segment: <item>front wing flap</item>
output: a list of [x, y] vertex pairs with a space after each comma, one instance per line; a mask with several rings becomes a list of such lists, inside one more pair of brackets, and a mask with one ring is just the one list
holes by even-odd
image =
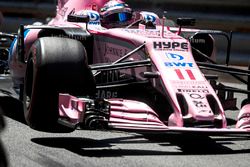
[[[69, 126], [73, 128], [90, 129], [113, 130], [141, 133], [183, 133], [198, 133], [212, 135], [239, 134], [250, 134], [250, 127], [244, 128], [208, 128], [186, 127], [181, 127], [167, 126], [165, 122], [160, 120], [159, 116], [148, 106], [144, 103], [136, 101], [121, 99], [98, 100], [94, 100], [79, 98], [66, 94], [60, 94], [59, 99], [59, 112], [60, 116], [59, 123]], [[247, 120], [248, 124], [250, 125], [250, 116]]]

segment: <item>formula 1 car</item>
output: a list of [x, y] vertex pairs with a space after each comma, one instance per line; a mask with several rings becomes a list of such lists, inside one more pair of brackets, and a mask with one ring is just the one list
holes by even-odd
[[[230, 60], [231, 34], [220, 31], [203, 30], [183, 28], [185, 26], [191, 26], [195, 23], [195, 19], [185, 18], [177, 19], [177, 27], [170, 27], [165, 25], [166, 18], [159, 18], [155, 13], [142, 11], [138, 13], [138, 18], [128, 26], [117, 28], [105, 28], [101, 25], [99, 9], [105, 1], [93, 0], [60, 0], [56, 17], [47, 24], [38, 26], [32, 25], [25, 26], [21, 25], [17, 35], [9, 34], [1, 34], [1, 39], [9, 39], [13, 40], [9, 50], [8, 63], [15, 87], [19, 91], [20, 99], [23, 103], [24, 113], [27, 124], [32, 128], [43, 131], [51, 131], [59, 123], [73, 129], [79, 128], [84, 129], [111, 129], [127, 131], [164, 133], [169, 132], [198, 132], [223, 134], [228, 133], [250, 133], [250, 110], [249, 97], [242, 102], [242, 108], [239, 113], [235, 127], [229, 128], [224, 110], [236, 109], [236, 100], [233, 96], [234, 91], [250, 95], [249, 82], [239, 77], [239, 75], [249, 76], [250, 71], [234, 68], [227, 66]], [[204, 69], [228, 73], [237, 79], [248, 85], [248, 90], [242, 90], [226, 86], [217, 82], [217, 76], [204, 72]], [[226, 65], [219, 65], [215, 63], [216, 50], [213, 36], [224, 36], [228, 42]]]

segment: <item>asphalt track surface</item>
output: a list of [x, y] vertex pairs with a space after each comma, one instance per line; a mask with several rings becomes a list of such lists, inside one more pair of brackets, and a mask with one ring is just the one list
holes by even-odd
[[[77, 130], [71, 133], [46, 133], [36, 131], [30, 128], [24, 123], [21, 104], [16, 98], [12, 86], [10, 78], [5, 76], [0, 76], [0, 104], [5, 114], [4, 118], [7, 125], [5, 129], [1, 134], [1, 138], [8, 156], [9, 166], [14, 167], [42, 167], [46, 166], [51, 167], [90, 167], [94, 166], [103, 167], [156, 167], [160, 166], [165, 167], [169, 166], [184, 167], [188, 167], [192, 166], [197, 167], [249, 167], [250, 163], [250, 135], [212, 136], [206, 136], [191, 134], [183, 134], [145, 135], [133, 133], [102, 131], [83, 131]], [[226, 114], [232, 118], [237, 116], [237, 112], [231, 111]], [[229, 119], [229, 124], [235, 123], [235, 119]], [[231, 85], [242, 87], [238, 82]], [[241, 99], [245, 97], [237, 95]]]

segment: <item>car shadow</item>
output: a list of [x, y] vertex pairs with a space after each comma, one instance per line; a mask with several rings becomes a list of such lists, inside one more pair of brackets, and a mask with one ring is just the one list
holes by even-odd
[[227, 119], [227, 126], [234, 126], [234, 128], [237, 122], [236, 120], [231, 118], [227, 118], [226, 121]]
[[[21, 101], [16, 98], [9, 96], [2, 96], [4, 97], [0, 97], [0, 107], [2, 110], [4, 115], [16, 121], [24, 124], [28, 126], [24, 117], [23, 106]], [[59, 124], [57, 124], [56, 126], [49, 131], [48, 132], [54, 133], [52, 132], [61, 133], [67, 133], [72, 132], [72, 128], [69, 128]]]
[[[234, 141], [243, 140], [249, 140], [249, 136], [238, 136], [226, 137], [218, 138], [214, 139], [208, 136], [200, 135], [171, 134], [165, 135], [135, 135], [134, 136], [115, 138], [111, 138], [99, 140], [85, 138], [71, 137], [57, 137], [35, 138], [31, 139], [31, 141], [37, 144], [44, 146], [55, 148], [62, 148], [81, 156], [96, 157], [111, 157], [134, 156], [145, 156], [150, 155], [154, 156], [156, 155], [160, 156], [171, 155], [199, 155], [230, 154], [239, 154], [250, 153], [250, 149], [234, 150], [224, 145], [229, 145], [234, 144]], [[125, 149], [118, 146], [120, 144], [153, 144], [151, 143], [157, 144], [164, 149], [158, 150], [136, 149]], [[176, 150], [172, 151], [173, 146], [177, 146]], [[169, 152], [167, 147], [172, 147]]]
[[244, 135], [226, 136], [216, 137], [208, 136], [204, 134], [187, 133], [181, 134], [175, 133], [177, 134], [165, 135], [147, 135], [144, 137], [151, 141], [156, 141], [162, 144], [159, 144], [163, 146], [165, 145], [165, 144], [161, 142], [167, 141], [173, 145], [178, 146], [181, 153], [179, 154], [186, 155], [204, 155], [223, 154], [233, 154], [246, 153], [250, 153], [250, 149], [234, 150], [226, 146], [227, 145], [233, 145], [235, 141], [239, 141], [248, 140], [250, 139], [250, 136]]
[[15, 98], [11, 96], [2, 96], [4, 97], [0, 97], [0, 106], [2, 110], [4, 115], [12, 119], [21, 123], [26, 124], [23, 112], [22, 102]]
[[[198, 155], [202, 154], [206, 155], [213, 154], [235, 154], [250, 153], [250, 149], [233, 150], [225, 145], [229, 145], [234, 144], [234, 141], [243, 140], [249, 140], [249, 136], [237, 136], [214, 138], [208, 136], [191, 134], [192, 135], [182, 134], [175, 134], [153, 135], [142, 135], [140, 134], [130, 138], [111, 138], [100, 140], [89, 139], [83, 138], [74, 138], [76, 137], [66, 138], [63, 137], [59, 138], [55, 137], [47, 138], [34, 138], [30, 140], [33, 142], [48, 147], [63, 148], [72, 152], [78, 154], [82, 156], [103, 157], [110, 157], [136, 155], [193, 155]], [[22, 102], [15, 98], [11, 96], [4, 96], [0, 98], [0, 107], [2, 108], [4, 115], [16, 121], [26, 124], [23, 113]], [[124, 149], [112, 147], [122, 143], [127, 144], [131, 143], [135, 143], [146, 144], [154, 143], [158, 144], [163, 147], [173, 146], [177, 146], [179, 148], [175, 151], [160, 151], [156, 150], [136, 149]], [[228, 124], [234, 124], [235, 120], [230, 119]], [[137, 138], [136, 143], [132, 138]], [[9, 92], [5, 92], [6, 94]], [[85, 149], [90, 148], [92, 149]]]

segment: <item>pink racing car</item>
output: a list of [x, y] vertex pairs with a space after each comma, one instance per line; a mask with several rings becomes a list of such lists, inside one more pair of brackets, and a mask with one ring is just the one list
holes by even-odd
[[[106, 1], [98, 0], [59, 0], [57, 16], [46, 25], [21, 25], [17, 35], [1, 34], [1, 39], [9, 38], [13, 41], [9, 49], [8, 65], [14, 84], [20, 95], [20, 99], [23, 103], [24, 113], [27, 124], [32, 128], [43, 131], [58, 131], [58, 123], [71, 128], [92, 129], [113, 129], [126, 131], [163, 133], [172, 132], [196, 132], [221, 134], [230, 133], [250, 133], [250, 109], [249, 98], [242, 102], [242, 108], [239, 113], [235, 127], [229, 128], [224, 110], [236, 109], [236, 100], [233, 96], [234, 91], [250, 95], [249, 82], [239, 77], [239, 75], [249, 76], [250, 71], [219, 65], [215, 61], [216, 52], [213, 36], [223, 36], [228, 40], [227, 59], [226, 65], [230, 60], [231, 35], [220, 31], [215, 31], [181, 28], [185, 26], [192, 26], [196, 20], [187, 18], [181, 18], [177, 20], [178, 27], [170, 27], [165, 24], [167, 19], [158, 17], [155, 13], [142, 11], [137, 13], [133, 21], [127, 26], [112, 28], [103, 28], [100, 9]], [[204, 73], [203, 69], [228, 73], [249, 86], [247, 91], [229, 87], [217, 82], [217, 76]]]

